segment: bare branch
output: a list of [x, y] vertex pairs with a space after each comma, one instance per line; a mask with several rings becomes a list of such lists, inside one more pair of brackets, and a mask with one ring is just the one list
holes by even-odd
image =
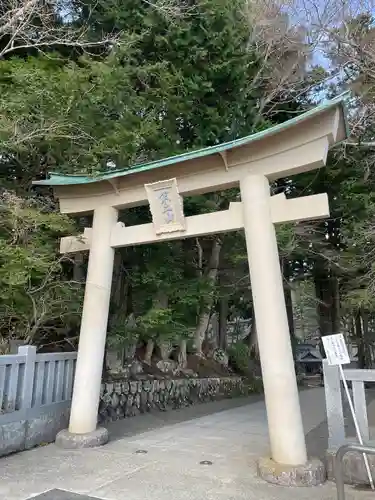
[[110, 48], [119, 42], [120, 34], [113, 34], [104, 36], [99, 40], [90, 40], [88, 26], [79, 26], [75, 24], [75, 12], [61, 13], [65, 10], [60, 4], [60, 0], [53, 0], [47, 3], [42, 0], [9, 0], [6, 4], [0, 5], [0, 59], [18, 51], [33, 48], [41, 51], [47, 47], [55, 47], [62, 46], [77, 47], [84, 50], [92, 49], [96, 47]]
[[[114, 33], [104, 36], [99, 40], [90, 39], [88, 25], [76, 23], [78, 16], [79, 9], [74, 11], [68, 9], [66, 3], [62, 5], [60, 0], [51, 0], [47, 2], [40, 0], [8, 0], [2, 4], [0, 1], [0, 59], [17, 51], [33, 48], [41, 51], [48, 47], [57, 47], [61, 46], [74, 47], [86, 50], [102, 47], [107, 50], [121, 43], [121, 33]], [[139, 0], [159, 12], [170, 21], [191, 14], [195, 8], [186, 1], [174, 0]]]

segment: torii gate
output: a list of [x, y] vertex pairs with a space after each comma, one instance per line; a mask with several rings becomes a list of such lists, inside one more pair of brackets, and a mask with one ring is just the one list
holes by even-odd
[[[311, 471], [311, 463], [308, 462], [289, 332], [274, 224], [280, 222], [318, 219], [329, 215], [327, 195], [323, 194], [288, 200], [284, 195], [270, 196], [269, 181], [323, 167], [326, 161], [329, 147], [347, 137], [344, 103], [344, 97], [339, 97], [280, 125], [241, 139], [159, 161], [111, 172], [95, 177], [51, 174], [49, 179], [34, 184], [53, 186], [62, 213], [77, 214], [93, 213], [93, 226], [85, 230], [81, 238], [69, 237], [61, 239], [61, 252], [90, 251], [69, 430], [61, 432], [56, 441], [66, 447], [88, 447], [106, 443], [109, 437], [106, 429], [96, 427], [106, 335], [115, 248], [237, 230], [244, 228], [245, 232], [258, 337], [268, 421], [272, 463], [283, 464], [295, 474], [296, 466], [305, 466], [304, 471]], [[241, 202], [231, 204], [228, 210], [188, 217], [183, 216], [183, 197], [236, 187], [240, 186]], [[143, 205], [149, 203], [154, 223], [128, 227], [117, 221], [118, 209]]]

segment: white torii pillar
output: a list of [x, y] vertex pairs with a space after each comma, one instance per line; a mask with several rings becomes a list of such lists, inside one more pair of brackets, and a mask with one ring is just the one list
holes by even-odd
[[104, 428], [97, 428], [98, 412], [107, 327], [111, 289], [114, 258], [114, 251], [110, 241], [112, 230], [116, 223], [118, 215], [117, 210], [110, 206], [100, 206], [94, 210], [91, 244], [81, 324], [78, 352], [75, 375], [69, 429], [61, 431], [57, 436], [56, 443], [61, 446], [71, 448], [92, 447], [104, 444], [108, 441], [108, 431]]
[[268, 179], [261, 175], [250, 175], [241, 180], [240, 186], [252, 292], [258, 337], [259, 352], [260, 356], [267, 413], [272, 458], [277, 463], [294, 466], [307, 463], [307, 456], [291, 343], [284, 294], [275, 229], [272, 219], [270, 189]]

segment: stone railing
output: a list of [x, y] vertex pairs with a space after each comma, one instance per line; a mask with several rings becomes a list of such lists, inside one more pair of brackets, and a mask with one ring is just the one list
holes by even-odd
[[[344, 445], [358, 442], [352, 418], [348, 407], [348, 403], [343, 387], [339, 366], [329, 366], [325, 359], [323, 363], [325, 394], [327, 414], [328, 434], [328, 448], [326, 455], [327, 474], [329, 479], [334, 479], [335, 457], [337, 450]], [[369, 425], [367, 411], [368, 402], [366, 400], [365, 382], [375, 382], [375, 369], [351, 369], [345, 368], [343, 372], [349, 385], [360, 432], [365, 445], [372, 445]], [[351, 484], [360, 484], [368, 482], [367, 473], [362, 455], [354, 451], [351, 451], [345, 455], [345, 459], [342, 463], [345, 482]], [[375, 455], [368, 455], [370, 469], [374, 471], [375, 463]]]
[[[344, 413], [344, 403], [345, 399], [339, 368], [338, 366], [330, 366], [324, 359], [323, 365], [325, 393], [327, 413], [329, 448], [342, 446], [351, 438], [346, 435]], [[375, 382], [375, 370], [365, 369], [343, 369], [346, 380], [351, 383], [352, 391], [352, 395], [356, 416], [363, 441], [368, 442], [370, 438], [369, 433], [369, 427], [367, 413], [367, 407], [365, 389], [365, 382]]]
[[99, 409], [99, 422], [104, 423], [133, 416], [153, 410], [165, 411], [169, 409], [175, 409], [199, 403], [230, 397], [245, 395], [247, 391], [242, 379], [238, 377], [226, 377], [228, 378], [174, 379], [131, 381], [127, 380], [103, 383], [101, 391], [101, 399]]
[[18, 354], [0, 356], [0, 456], [30, 448], [45, 442], [53, 441], [57, 433], [68, 424], [77, 353], [45, 353], [37, 354], [35, 346], [23, 346], [18, 348]]

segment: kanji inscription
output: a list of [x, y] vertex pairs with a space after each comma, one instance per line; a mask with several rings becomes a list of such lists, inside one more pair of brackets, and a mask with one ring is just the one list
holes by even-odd
[[172, 178], [171, 180], [163, 181], [145, 185], [156, 234], [160, 234], [185, 230], [185, 219], [183, 211], [183, 203], [178, 191], [177, 180]]

